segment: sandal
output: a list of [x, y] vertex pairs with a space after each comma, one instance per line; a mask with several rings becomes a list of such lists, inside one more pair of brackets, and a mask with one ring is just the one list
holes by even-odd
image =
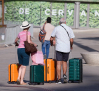
[[17, 82], [18, 86], [20, 83], [20, 81], [18, 79]]
[[27, 85], [27, 83], [24, 83], [24, 82], [19, 85]]

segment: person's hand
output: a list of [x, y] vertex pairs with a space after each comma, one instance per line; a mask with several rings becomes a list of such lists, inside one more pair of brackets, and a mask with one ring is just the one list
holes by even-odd
[[71, 47], [71, 51], [73, 48], [74, 47]]
[[38, 47], [38, 45], [36, 44], [33, 45], [36, 47]]
[[53, 40], [53, 46], [55, 46], [56, 42], [57, 41]]

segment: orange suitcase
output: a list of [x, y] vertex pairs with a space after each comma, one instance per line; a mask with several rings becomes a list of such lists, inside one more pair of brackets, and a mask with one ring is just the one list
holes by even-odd
[[8, 79], [9, 83], [15, 83], [17, 80], [18, 76], [18, 72], [20, 65], [18, 64], [9, 64], [8, 69]]
[[44, 81], [47, 82], [56, 81], [57, 80], [56, 67], [56, 61], [55, 61], [52, 59], [44, 59], [44, 65], [45, 63], [44, 70]]

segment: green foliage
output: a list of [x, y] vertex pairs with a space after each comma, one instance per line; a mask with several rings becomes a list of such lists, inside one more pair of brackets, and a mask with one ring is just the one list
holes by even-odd
[[[60, 3], [52, 2], [52, 4], [49, 2], [32, 1], [15, 1], [17, 0], [13, 1], [7, 2], [7, 0], [5, 0], [5, 7], [7, 7], [6, 10], [5, 17], [5, 21], [14, 22], [22, 22], [26, 20], [27, 21], [30, 23], [31, 23], [36, 26], [40, 26], [44, 24], [47, 18], [51, 16], [52, 18], [52, 24], [55, 26], [59, 25], [59, 22], [60, 18], [64, 17], [64, 13], [65, 3]], [[95, 10], [96, 12], [96, 9], [99, 14], [99, 9], [98, 4], [90, 4], [90, 10], [89, 23], [89, 27], [94, 28], [99, 28], [99, 15], [95, 16]], [[67, 9], [66, 14], [66, 24], [69, 26], [74, 26], [74, 5], [76, 4], [72, 3], [67, 3], [66, 6], [67, 4], [66, 11]], [[81, 2], [80, 6], [79, 21], [79, 26], [82, 27], [86, 27], [87, 25], [87, 4], [82, 4]], [[20, 8], [26, 9], [24, 8], [29, 8], [29, 14], [24, 14], [26, 13], [20, 14], [19, 13]], [[56, 13], [55, 14], [57, 15], [52, 15], [52, 11], [50, 11], [54, 9], [56, 9]], [[63, 10], [63, 16], [61, 13], [59, 16], [59, 10]], [[50, 15], [46, 15], [45, 12], [46, 9], [47, 9], [51, 10], [46, 12]], [[86, 16], [82, 15], [81, 17], [82, 10], [83, 11], [85, 12]], [[69, 13], [72, 13], [70, 16]]]
[[[46, 9], [50, 9], [51, 5], [50, 2], [41, 2], [41, 18], [40, 16], [41, 20], [41, 24], [42, 26], [45, 22], [48, 16], [49, 18], [50, 16], [51, 15], [46, 15], [45, 12]], [[49, 14], [52, 12], [48, 11], [46, 12]]]
[[[82, 27], [86, 27], [87, 25], [87, 4], [80, 4], [80, 19], [79, 26]], [[86, 16], [82, 15], [81, 17], [81, 13], [84, 11]]]
[[99, 28], [99, 16], [97, 16], [99, 15], [95, 16], [95, 12], [96, 10], [99, 14], [99, 5], [97, 4], [91, 4], [90, 7], [90, 12], [89, 23], [89, 27], [94, 28]]
[[64, 12], [63, 15], [61, 13], [59, 16], [59, 10], [63, 10], [64, 11], [64, 5], [66, 4], [62, 3], [52, 3], [52, 9], [56, 9], [57, 12], [56, 15], [52, 15], [52, 24], [56, 26], [57, 25], [59, 25], [59, 22], [60, 18], [64, 17]]
[[[74, 4], [72, 3], [68, 3], [67, 6], [66, 19], [66, 24], [69, 26], [74, 26]], [[69, 13], [70, 12], [73, 14], [69, 15]], [[72, 13], [72, 11], [73, 11], [73, 12]]]

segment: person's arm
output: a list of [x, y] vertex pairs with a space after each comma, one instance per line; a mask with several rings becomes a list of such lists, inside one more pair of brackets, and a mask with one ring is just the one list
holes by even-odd
[[31, 37], [32, 36], [28, 35], [28, 42], [32, 44], [37, 47], [37, 44], [33, 43], [31, 39]]
[[54, 45], [56, 44], [55, 39], [56, 33], [56, 29], [55, 27], [52, 33], [50, 39], [50, 43], [51, 41], [53, 46]]
[[51, 45], [55, 46], [56, 42], [55, 41], [55, 37], [52, 37], [51, 35], [50, 41], [52, 44]]
[[70, 41], [70, 47], [72, 51], [73, 48], [73, 38], [71, 38]]
[[16, 43], [19, 39], [20, 38], [16, 37], [15, 41]]

